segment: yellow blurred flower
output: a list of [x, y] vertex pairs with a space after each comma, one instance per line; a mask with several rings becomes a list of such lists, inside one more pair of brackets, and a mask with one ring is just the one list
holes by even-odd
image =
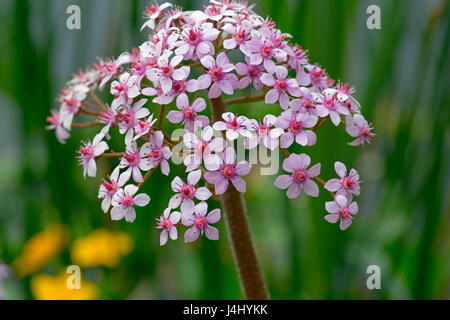
[[129, 253], [134, 248], [134, 241], [128, 234], [121, 232], [115, 232], [105, 229], [97, 229], [88, 235], [74, 241], [71, 250], [71, 254], [72, 262], [83, 268], [102, 266], [106, 266], [112, 268], [118, 265], [121, 258]]
[[69, 289], [67, 285], [67, 280], [70, 275], [63, 272], [56, 276], [45, 274], [41, 274], [31, 277], [31, 291], [34, 298], [38, 300], [94, 300], [98, 298], [99, 291], [97, 285], [93, 283], [85, 281], [81, 281], [80, 289]]
[[69, 237], [68, 231], [66, 227], [61, 225], [49, 225], [43, 231], [38, 233], [28, 240], [23, 249], [22, 254], [13, 261], [11, 265], [17, 276], [22, 277], [33, 273], [43, 268], [51, 259], [59, 254], [63, 249]]

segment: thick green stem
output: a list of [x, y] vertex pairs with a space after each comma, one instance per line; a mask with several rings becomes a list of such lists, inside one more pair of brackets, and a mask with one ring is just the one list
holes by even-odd
[[[260, 268], [258, 262], [254, 245], [251, 236], [249, 228], [243, 196], [236, 190], [232, 184], [229, 184], [227, 191], [219, 197], [220, 199], [224, 213], [233, 254], [245, 298], [251, 300], [265, 300], [269, 299], [269, 294]], [[211, 99], [211, 103], [212, 117], [214, 122], [222, 120], [221, 116], [225, 109], [224, 99], [220, 97], [216, 99]]]

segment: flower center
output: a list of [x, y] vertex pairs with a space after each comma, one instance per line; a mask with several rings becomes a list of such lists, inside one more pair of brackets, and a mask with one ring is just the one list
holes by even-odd
[[83, 147], [85, 148], [80, 148], [80, 153], [85, 157], [89, 157], [93, 155], [93, 148], [91, 147]]
[[226, 178], [230, 178], [234, 176], [235, 174], [235, 168], [230, 165], [227, 165], [223, 167], [222, 171], [222, 175]]
[[128, 154], [124, 156], [124, 159], [130, 164], [128, 165], [136, 164], [137, 162], [137, 157], [134, 155], [128, 155]]
[[167, 76], [171, 74], [172, 72], [172, 68], [168, 66], [163, 66], [160, 68], [165, 76]]
[[228, 124], [231, 129], [237, 129], [239, 126], [237, 119], [237, 117], [234, 117]]
[[119, 92], [119, 94], [123, 92], [126, 92], [127, 90], [127, 89], [126, 85], [122, 85], [124, 84], [116, 86], [113, 88]]
[[202, 154], [206, 151], [208, 144], [206, 142], [202, 141], [201, 143], [197, 145], [197, 151]]
[[125, 206], [130, 206], [133, 202], [133, 198], [129, 196], [127, 196], [123, 198], [122, 203]]
[[262, 49], [262, 55], [265, 57], [269, 56], [273, 48], [273, 46], [269, 45], [265, 45]]
[[342, 183], [345, 187], [349, 188], [356, 183], [353, 180], [349, 178], [344, 178]]
[[140, 120], [138, 123], [140, 128], [144, 130], [144, 129], [148, 128], [148, 123], [145, 121]]
[[362, 136], [371, 138], [372, 136], [373, 138], [373, 134], [366, 128], [364, 128], [361, 133]]
[[160, 159], [162, 155], [162, 154], [161, 150], [157, 149], [159, 150], [155, 150], [148, 155], [149, 159]]
[[245, 40], [246, 33], [245, 30], [240, 31], [236, 32], [235, 37], [238, 42], [241, 42]]
[[121, 114], [118, 116], [120, 120], [124, 121], [126, 124], [130, 124], [132, 122], [132, 118], [131, 114], [127, 113], [128, 114]]
[[323, 70], [319, 70], [319, 71], [312, 72], [312, 78], [315, 80], [319, 79], [323, 74]]
[[255, 67], [251, 67], [249, 70], [249, 72], [250, 76], [254, 78], [254, 77], [258, 77], [260, 73], [259, 69], [258, 69]]
[[292, 132], [297, 133], [301, 131], [302, 129], [302, 123], [297, 121], [291, 121], [289, 129]]
[[197, 218], [195, 222], [195, 226], [198, 227], [198, 228], [203, 230], [207, 225], [206, 219], [202, 217], [198, 217], [200, 218]]
[[269, 131], [269, 127], [266, 125], [261, 125], [258, 130], [258, 134], [261, 136], [267, 136], [267, 135]]
[[304, 182], [306, 179], [306, 174], [303, 170], [299, 170], [294, 173], [294, 178], [296, 182]]
[[309, 101], [307, 101], [304, 105], [305, 108], [308, 109], [316, 109], [316, 106]]
[[277, 89], [281, 91], [285, 91], [286, 90], [288, 85], [286, 80], [282, 79], [278, 79], [277, 82], [276, 87], [277, 85]]
[[191, 108], [186, 108], [184, 112], [185, 118], [187, 120], [191, 120], [195, 117], [195, 113], [193, 109]]
[[198, 34], [193, 30], [190, 30], [188, 36], [188, 40], [193, 44], [197, 44], [200, 38]]
[[108, 182], [104, 182], [103, 186], [107, 189], [108, 192], [112, 192], [116, 190], [118, 186], [117, 185], [117, 184], [113, 182], [109, 183]]
[[155, 6], [151, 5], [153, 6], [147, 6], [146, 9], [147, 11], [153, 14], [156, 13], [156, 9]]
[[159, 226], [159, 227], [164, 229], [169, 230], [171, 226], [171, 224], [169, 220], [170, 219], [166, 219], [162, 221], [158, 224]]
[[348, 210], [349, 209], [345, 208], [341, 210], [340, 209], [340, 214], [341, 214], [343, 218], [347, 218], [349, 215]]
[[184, 86], [184, 84], [180, 81], [176, 81], [178, 82], [174, 82], [172, 86], [173, 90], [177, 93], [179, 93], [183, 90]]
[[188, 185], [187, 185], [182, 188], [181, 189], [181, 193], [184, 197], [188, 197], [192, 196], [194, 192], [194, 188], [192, 186]]
[[217, 67], [211, 69], [210, 74], [214, 81], [216, 81], [221, 80], [223, 76], [223, 72], [221, 68]]

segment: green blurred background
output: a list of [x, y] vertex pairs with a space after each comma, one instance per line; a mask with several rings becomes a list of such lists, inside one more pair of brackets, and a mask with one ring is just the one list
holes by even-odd
[[[349, 83], [357, 88], [356, 96], [367, 119], [374, 124], [376, 136], [372, 144], [357, 148], [345, 145], [351, 140], [342, 127], [336, 128], [328, 123], [318, 132], [319, 144], [308, 149], [314, 163], [322, 162], [322, 177], [328, 179], [334, 176], [333, 162], [339, 160], [359, 170], [363, 181], [361, 195], [358, 199], [360, 211], [352, 226], [344, 232], [324, 220], [324, 202], [329, 200], [329, 193], [322, 191], [318, 200], [302, 197], [289, 202], [284, 192], [273, 187], [274, 176], [258, 176], [258, 169], [247, 177], [248, 191], [245, 195], [253, 237], [272, 298], [277, 299], [450, 299], [450, 207], [449, 44], [450, 26], [448, 1], [408, 0], [389, 1], [283, 0], [257, 0], [256, 11], [263, 15], [269, 14], [281, 30], [292, 34], [296, 42], [309, 51], [310, 60], [321, 64], [332, 77]], [[59, 0], [0, 0], [0, 159], [0, 262], [10, 265], [23, 251], [25, 243], [35, 234], [56, 223], [67, 226], [67, 241], [43, 266], [28, 276], [19, 277], [10, 271], [2, 284], [5, 299], [30, 299], [38, 297], [31, 286], [32, 278], [41, 273], [56, 275], [73, 263], [70, 252], [74, 241], [101, 227], [126, 232], [134, 241], [134, 249], [114, 267], [83, 268], [83, 277], [98, 288], [97, 299], [242, 299], [242, 295], [227, 239], [224, 221], [218, 223], [222, 237], [218, 242], [202, 240], [186, 246], [180, 238], [161, 248], [154, 218], [159, 217], [171, 197], [170, 180], [158, 172], [143, 189], [153, 197], [150, 206], [139, 210], [136, 223], [112, 222], [101, 210], [96, 190], [101, 178], [85, 180], [74, 156], [81, 140], [93, 136], [85, 131], [75, 131], [66, 145], [59, 145], [53, 133], [45, 131], [46, 117], [56, 104], [55, 97], [73, 72], [90, 64], [100, 56], [114, 56], [143, 42], [146, 34], [140, 31], [142, 12], [148, 1], [102, 0], [91, 1]], [[72, 31], [66, 29], [66, 7], [76, 3], [81, 7], [82, 30]], [[232, 110], [256, 117], [277, 110], [262, 103], [245, 106], [233, 106]], [[377, 264], [381, 269], [381, 290], [367, 290], [366, 267]], [[372, 3], [381, 7], [381, 30], [368, 30], [366, 9]], [[206, 1], [177, 1], [173, 2], [187, 9], [200, 8]], [[184, 173], [172, 165], [171, 177]]]

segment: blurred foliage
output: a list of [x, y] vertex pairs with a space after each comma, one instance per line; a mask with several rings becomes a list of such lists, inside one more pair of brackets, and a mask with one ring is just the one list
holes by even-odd
[[[345, 233], [324, 220], [324, 202], [329, 200], [327, 192], [321, 192], [319, 199], [299, 198], [289, 202], [283, 191], [272, 187], [274, 176], [259, 176], [255, 169], [249, 177], [246, 198], [252, 232], [262, 266], [272, 297], [278, 299], [450, 299], [450, 215], [449, 44], [450, 26], [448, 1], [328, 0], [258, 0], [256, 10], [270, 15], [282, 30], [292, 34], [296, 42], [309, 51], [311, 61], [320, 63], [332, 77], [349, 83], [358, 89], [356, 96], [367, 119], [373, 123], [377, 134], [372, 145], [356, 148], [345, 145], [350, 141], [344, 130], [327, 124], [318, 133], [319, 143], [307, 150], [314, 162], [322, 162], [322, 176], [327, 179], [334, 176], [333, 163], [338, 159], [358, 169], [364, 181], [359, 199], [360, 211], [352, 226]], [[160, 248], [154, 219], [162, 213], [171, 195], [170, 180], [157, 173], [144, 190], [153, 197], [149, 207], [139, 210], [136, 223], [114, 222], [101, 212], [96, 190], [101, 178], [83, 181], [82, 172], [74, 156], [80, 141], [94, 132], [75, 132], [66, 145], [60, 145], [52, 133], [45, 131], [45, 118], [55, 103], [54, 98], [73, 72], [90, 64], [99, 56], [114, 56], [144, 41], [146, 34], [138, 32], [145, 1], [105, 0], [91, 1], [1, 0], [0, 5], [0, 109], [0, 261], [13, 267], [15, 272], [2, 280], [6, 299], [57, 298], [154, 299], [229, 299], [242, 297], [223, 221], [219, 223], [221, 239], [217, 242], [203, 240], [186, 246], [180, 239]], [[83, 291], [71, 296], [64, 287], [65, 268], [74, 263], [73, 247], [87, 235], [93, 246], [125, 246], [124, 251], [101, 251], [111, 263], [94, 262], [83, 268], [83, 278], [88, 283]], [[65, 24], [67, 6], [76, 2], [82, 9], [82, 30], [68, 31]], [[276, 111], [275, 107], [261, 104], [234, 106], [230, 109], [256, 117]], [[382, 30], [368, 30], [366, 8], [371, 4], [380, 5], [382, 17]], [[380, 265], [382, 274], [381, 290], [368, 290], [366, 268], [371, 264]], [[98, 239], [98, 229], [129, 234], [127, 240]], [[64, 225], [67, 230], [63, 236], [45, 237], [52, 225]], [[187, 9], [200, 7], [205, 1], [174, 1]], [[26, 270], [18, 271], [18, 261], [27, 261]], [[183, 175], [182, 169], [173, 167], [172, 176]], [[83, 254], [89, 260], [93, 255], [89, 250]], [[111, 170], [109, 166], [98, 177]], [[106, 160], [101, 166], [112, 165]]]

